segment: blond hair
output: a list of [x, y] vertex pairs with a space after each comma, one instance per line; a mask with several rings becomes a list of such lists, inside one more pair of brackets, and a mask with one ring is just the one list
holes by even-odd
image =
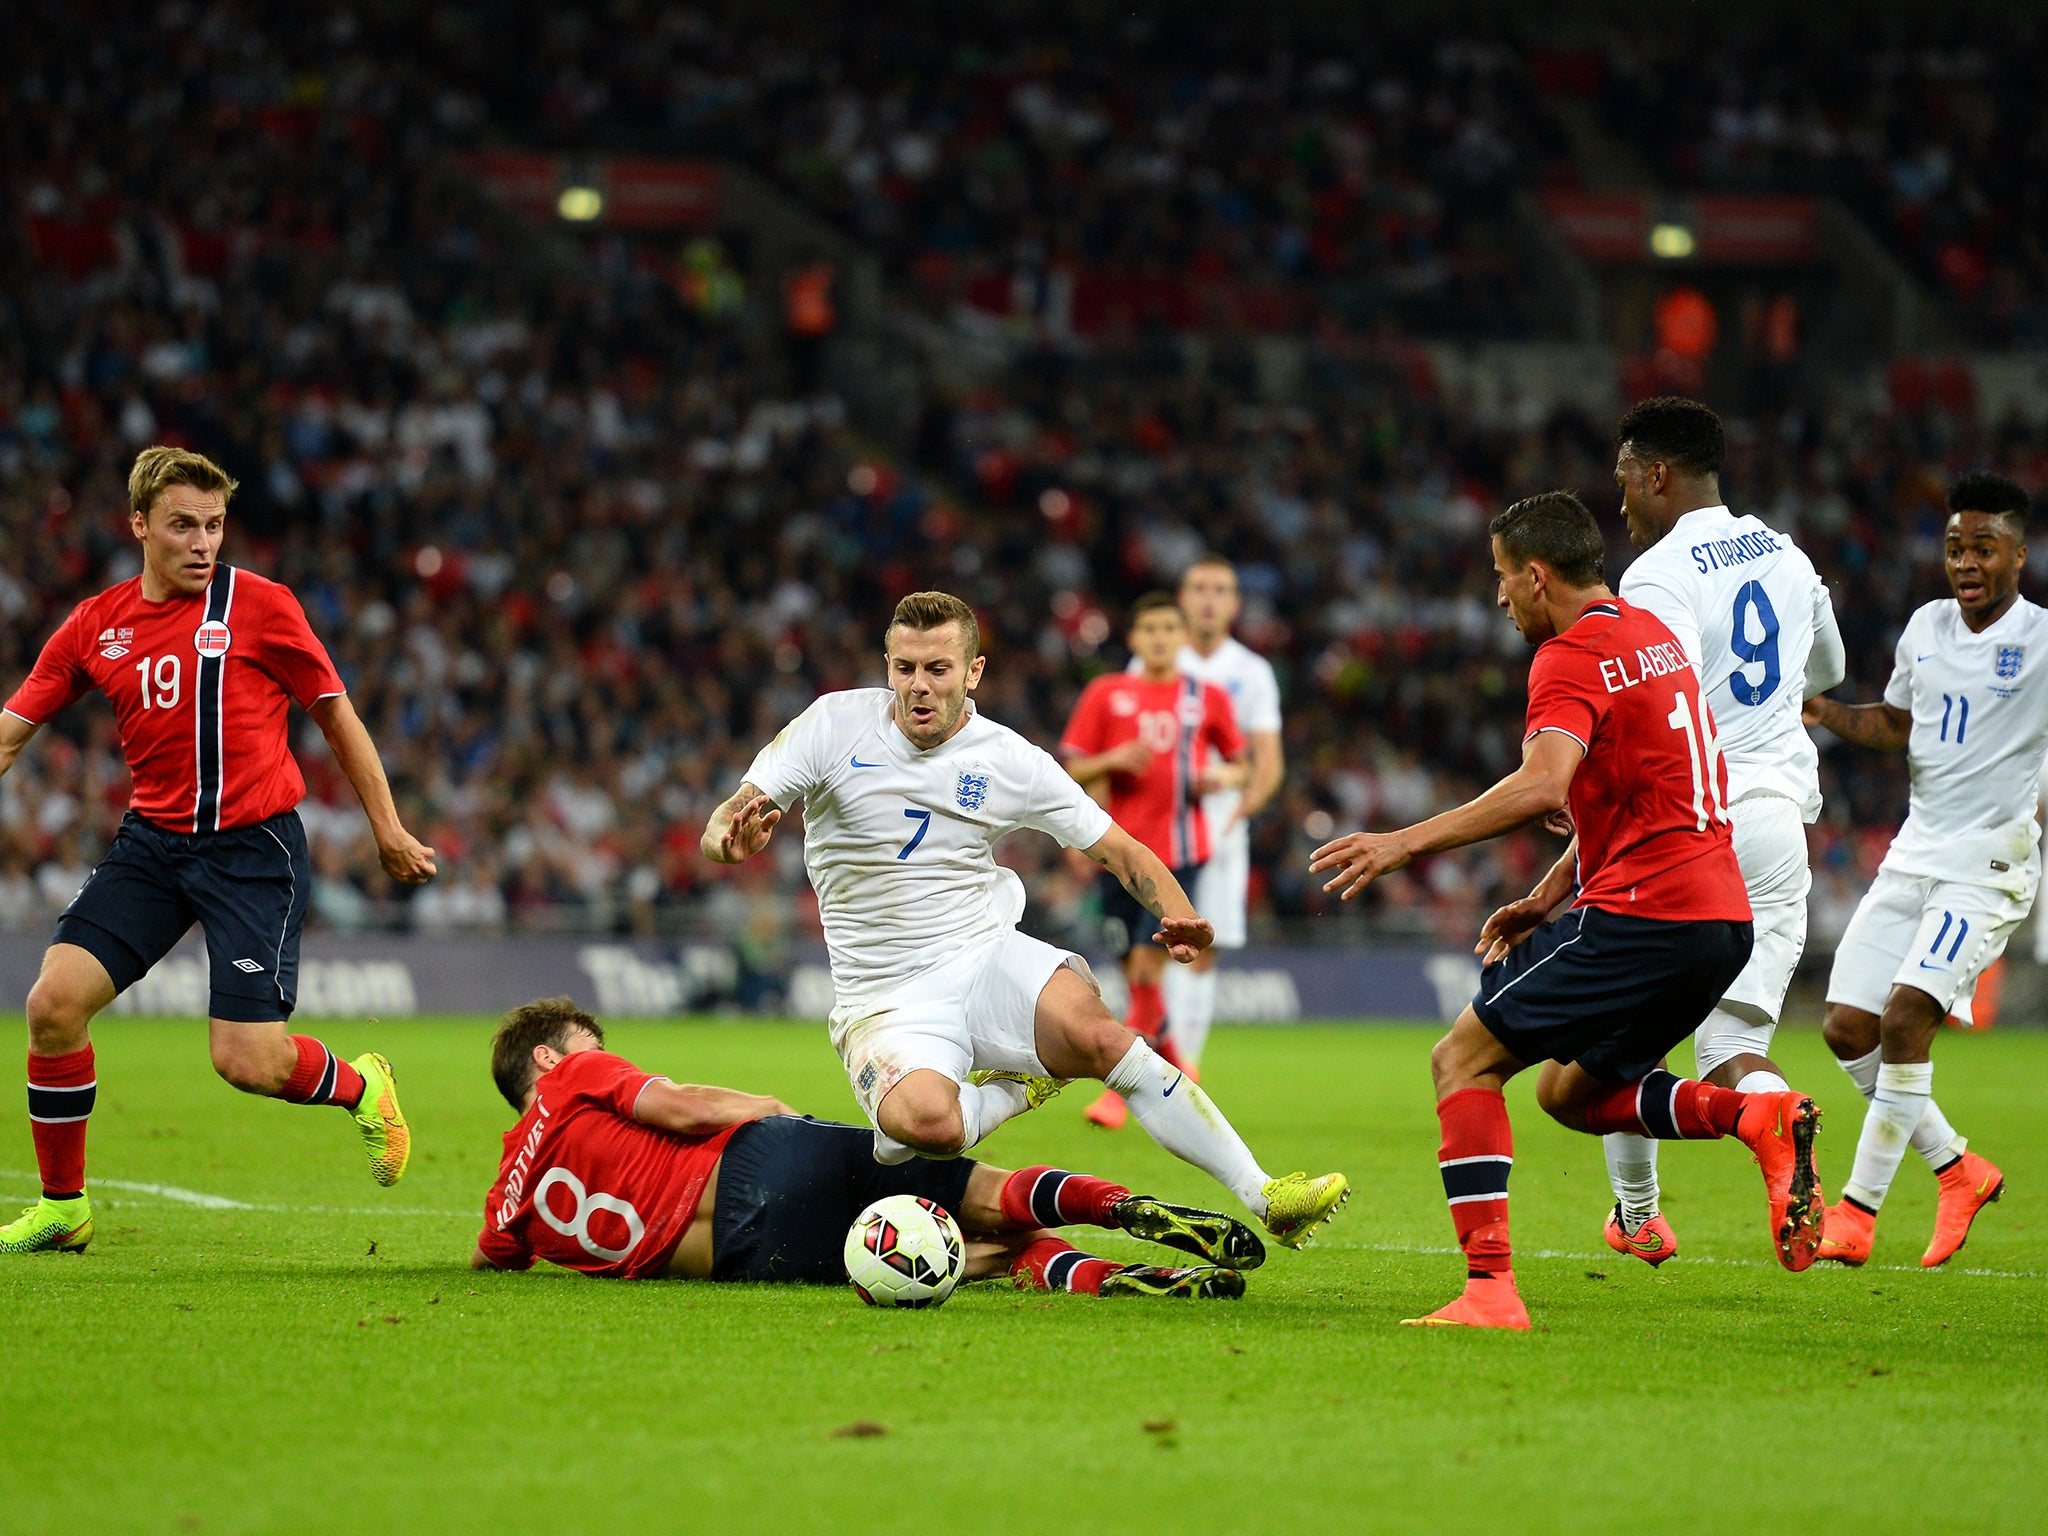
[[145, 449], [137, 456], [128, 478], [128, 491], [132, 511], [146, 518], [161, 494], [172, 487], [187, 486], [203, 492], [219, 492], [225, 503], [237, 489], [238, 482], [206, 456], [185, 448], [157, 445]]
[[940, 591], [922, 591], [906, 595], [897, 604], [885, 634], [885, 651], [895, 628], [900, 627], [919, 632], [935, 629], [950, 623], [958, 626], [969, 661], [981, 654], [981, 640], [978, 622], [971, 606], [958, 597]]

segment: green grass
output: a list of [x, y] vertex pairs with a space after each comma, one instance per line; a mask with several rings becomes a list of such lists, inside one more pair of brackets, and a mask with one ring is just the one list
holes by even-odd
[[[1213, 1044], [1208, 1082], [1271, 1170], [1344, 1168], [1357, 1191], [1322, 1245], [1275, 1254], [1240, 1305], [1101, 1302], [972, 1286], [932, 1313], [871, 1312], [846, 1290], [599, 1282], [560, 1272], [474, 1275], [463, 1267], [509, 1117], [483, 1069], [487, 1020], [322, 1027], [337, 1050], [385, 1049], [398, 1063], [418, 1151], [399, 1190], [376, 1190], [342, 1116], [239, 1097], [211, 1077], [199, 1025], [117, 1021], [97, 1028], [101, 1090], [90, 1143], [95, 1176], [232, 1198], [256, 1209], [205, 1209], [145, 1190], [98, 1186], [99, 1234], [88, 1255], [4, 1261], [0, 1293], [0, 1531], [631, 1531], [1120, 1530], [1789, 1532], [1831, 1517], [1862, 1533], [2037, 1531], [2048, 1486], [2048, 1221], [2048, 1034], [1944, 1038], [1936, 1089], [1952, 1119], [2007, 1170], [2011, 1188], [1949, 1272], [1916, 1269], [1933, 1211], [1933, 1180], [1911, 1156], [1882, 1220], [1872, 1267], [1787, 1276], [1770, 1261], [1758, 1180], [1733, 1143], [1666, 1148], [1667, 1207], [1684, 1255], [1658, 1272], [1605, 1251], [1598, 1232], [1609, 1203], [1597, 1144], [1550, 1125], [1515, 1085], [1517, 1268], [1538, 1329], [1525, 1337], [1401, 1329], [1395, 1322], [1447, 1300], [1461, 1280], [1436, 1177], [1425, 1029], [1224, 1030]], [[819, 1114], [857, 1114], [819, 1027], [705, 1023], [619, 1025], [612, 1044], [654, 1070], [773, 1092]], [[983, 1151], [1006, 1165], [1049, 1160], [1205, 1204], [1218, 1195], [1132, 1129], [1111, 1137], [1083, 1124], [1079, 1091], [1004, 1129]], [[1831, 1191], [1844, 1173], [1862, 1107], [1809, 1029], [1783, 1039], [1787, 1064], [1823, 1101], [1822, 1172]], [[8, 1098], [0, 1195], [32, 1194], [26, 1121]], [[1135, 1255], [1141, 1245], [1089, 1232], [1089, 1247]], [[863, 1419], [887, 1427], [879, 1438], [834, 1436]]]

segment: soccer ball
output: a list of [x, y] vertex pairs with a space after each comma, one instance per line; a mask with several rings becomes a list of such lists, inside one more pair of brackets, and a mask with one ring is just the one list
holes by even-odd
[[931, 1200], [909, 1195], [892, 1195], [868, 1206], [851, 1226], [843, 1249], [847, 1272], [854, 1289], [869, 1305], [919, 1308], [941, 1304], [952, 1294], [965, 1268], [965, 1247], [961, 1232], [952, 1215]]

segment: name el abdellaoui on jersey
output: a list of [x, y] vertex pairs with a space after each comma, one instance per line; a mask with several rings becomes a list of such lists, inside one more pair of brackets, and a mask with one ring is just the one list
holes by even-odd
[[1912, 781], [1909, 813], [1882, 866], [1900, 873], [1991, 886], [2028, 900], [2038, 871], [2036, 804], [2044, 752], [2048, 752], [2048, 611], [2018, 596], [2009, 610], [1982, 632], [1971, 633], [1954, 599], [1932, 601], [1912, 614], [1900, 637], [1884, 702], [1912, 714], [1908, 751]]
[[1623, 574], [1618, 591], [1630, 602], [1655, 614], [1671, 630], [1694, 665], [1728, 771], [1730, 803], [1761, 792], [1792, 799], [1810, 823], [1821, 811], [1817, 749], [1801, 722], [1806, 668], [1817, 626], [1825, 620], [1830, 595], [1809, 559], [1790, 539], [1753, 516], [1735, 516], [1723, 505], [1689, 511], [1651, 548], [1639, 554]]
[[759, 752], [745, 778], [785, 809], [803, 801], [805, 866], [817, 895], [838, 1005], [876, 1000], [936, 963], [1012, 929], [1024, 911], [1024, 889], [1017, 875], [995, 863], [992, 844], [1011, 831], [1031, 827], [1069, 846], [1087, 849], [1109, 832], [1112, 819], [1048, 753], [976, 711], [949, 740], [925, 752], [912, 744], [893, 719], [894, 694], [888, 689], [856, 689], [822, 695]]
[[[1178, 672], [1222, 689], [1231, 701], [1237, 729], [1247, 737], [1256, 732], [1279, 732], [1282, 724], [1277, 676], [1269, 662], [1233, 637], [1226, 636], [1213, 654], [1205, 657], [1191, 644], [1182, 645], [1175, 662]], [[1249, 823], [1232, 820], [1243, 797], [1240, 788], [1212, 791], [1202, 797], [1203, 816], [1213, 840], [1229, 824], [1228, 836], [1217, 841], [1217, 848], [1225, 841], [1249, 847]], [[1140, 662], [1133, 656], [1126, 671], [1143, 671]]]

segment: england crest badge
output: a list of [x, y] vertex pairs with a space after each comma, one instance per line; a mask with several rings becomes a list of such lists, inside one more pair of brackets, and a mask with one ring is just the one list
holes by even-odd
[[2017, 677], [2023, 665], [2025, 650], [2024, 646], [2001, 646], [1997, 649], [1995, 668], [1997, 677], [2003, 680], [2010, 680]]
[[974, 812], [981, 810], [987, 798], [990, 777], [988, 773], [963, 770], [957, 776], [955, 790], [956, 803], [963, 811]]

